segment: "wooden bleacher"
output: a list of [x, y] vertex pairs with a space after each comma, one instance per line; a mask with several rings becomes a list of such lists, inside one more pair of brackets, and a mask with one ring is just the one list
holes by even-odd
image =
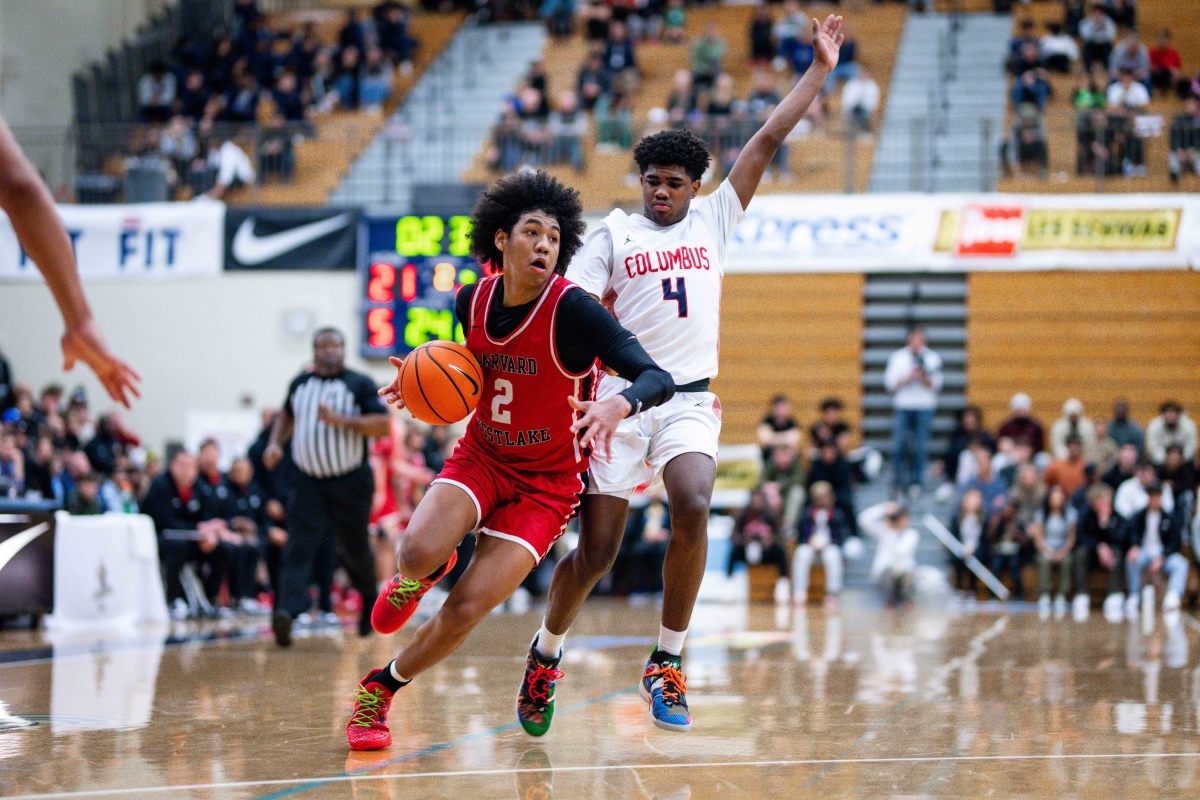
[[[882, 88], [881, 116], [906, 11], [902, 4], [843, 6], [805, 6], [811, 17], [843, 12], [859, 45], [859, 59]], [[585, 141], [586, 170], [578, 175], [567, 165], [551, 166], [546, 169], [579, 188], [586, 208], [593, 209], [638, 205], [636, 187], [630, 183], [631, 153], [596, 153], [593, 130]], [[817, 133], [791, 143], [792, 183], [763, 183], [761, 193], [812, 192], [841, 192], [844, 185], [843, 141], [840, 136]], [[749, 27], [755, 8], [751, 6], [719, 6], [687, 9], [688, 36], [699, 36], [708, 22], [717, 21], [728, 44], [725, 66], [735, 80], [738, 97], [746, 97], [752, 76], [747, 65]], [[674, 72], [689, 65], [689, 45], [637, 44], [637, 58], [644, 77], [634, 103], [635, 130], [652, 107], [665, 106]], [[579, 32], [568, 41], [549, 41], [543, 54], [551, 102], [559, 91], [575, 88], [578, 70], [586, 55], [586, 46]], [[857, 191], [865, 191], [872, 163], [873, 142], [855, 141], [855, 167]], [[485, 182], [495, 177], [485, 166], [482, 151], [463, 178], [464, 182]], [[838, 130], [841, 126], [836, 91], [829, 97], [829, 112]]]
[[[1000, 177], [996, 190], [1003, 192], [1049, 193], [1092, 193], [1098, 190], [1095, 176], [1076, 175], [1076, 137], [1074, 117], [1071, 101], [1077, 86], [1077, 76], [1050, 72], [1047, 79], [1054, 92], [1047, 105], [1046, 131], [1049, 160], [1049, 179], [1044, 179], [1028, 172], [1020, 176]], [[1102, 189], [1105, 193], [1193, 191], [1200, 187], [1200, 179], [1185, 177], [1180, 186], [1170, 183], [1167, 164], [1169, 127], [1173, 116], [1183, 111], [1183, 104], [1173, 96], [1165, 97], [1155, 92], [1146, 113], [1160, 115], [1164, 118], [1163, 136], [1146, 141], [1146, 177], [1105, 176]], [[1138, 3], [1138, 26], [1144, 44], [1151, 46], [1157, 33], [1163, 27], [1171, 30], [1174, 44], [1183, 58], [1183, 75], [1192, 75], [1200, 64], [1200, 27], [1195, 24], [1196, 8], [1189, 3], [1159, 2]], [[1013, 16], [1014, 35], [1018, 32], [1020, 21], [1027, 18], [1035, 20], [1037, 34], [1042, 35], [1046, 22], [1062, 22], [1064, 6], [1057, 2], [1040, 2], [1016, 7]], [[1009, 136], [1014, 114], [1009, 101], [1003, 136]]]
[[[453, 37], [465, 18], [462, 13], [419, 13], [412, 15], [411, 35], [421, 42], [413, 61], [414, 70], [407, 76], [397, 74], [393, 96], [386, 105], [383, 114], [376, 115], [361, 111], [339, 111], [313, 118], [317, 135], [298, 144], [295, 150], [295, 174], [291, 183], [283, 184], [275, 181], [262, 185], [243, 187], [228, 193], [225, 200], [232, 204], [307, 206], [323, 206], [353, 162], [382, 127], [387, 117], [399, 106], [428, 66], [432, 64]], [[344, 21], [344, 12], [332, 8], [312, 11], [280, 13], [269, 18], [269, 25], [275, 30], [297, 28], [309, 21], [316, 22], [319, 36], [324, 43], [336, 42], [339, 30]], [[361, 1], [354, 6], [367, 7]]]
[[1015, 392], [1026, 392], [1033, 400], [1035, 414], [1047, 427], [1061, 415], [1061, 405], [1069, 396], [1081, 399], [1089, 416], [1107, 418], [1116, 397], [1129, 398], [1132, 416], [1143, 424], [1157, 414], [1160, 402], [1173, 397], [1195, 413], [1200, 403], [1200, 274], [1189, 271], [1169, 272], [1072, 272], [974, 273], [969, 277], [967, 379], [969, 401], [982, 407], [987, 425], [993, 428], [1008, 416], [1008, 401]]

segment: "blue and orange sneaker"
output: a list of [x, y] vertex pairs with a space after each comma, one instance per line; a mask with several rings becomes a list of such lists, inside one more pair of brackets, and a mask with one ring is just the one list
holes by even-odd
[[686, 698], [686, 677], [681, 670], [681, 657], [655, 649], [648, 660], [640, 686], [641, 696], [647, 700], [655, 725], [666, 730], [686, 731], [690, 729], [692, 721]]
[[557, 668], [561, 660], [561, 649], [558, 658], [546, 659], [536, 650], [536, 636], [529, 652], [524, 676], [517, 696], [516, 709], [518, 720], [527, 734], [538, 737], [545, 735], [548, 731], [554, 714], [554, 702], [556, 681], [562, 678], [565, 674]]
[[400, 629], [414, 614], [422, 598], [429, 589], [453, 569], [457, 560], [457, 552], [453, 552], [442, 570], [432, 577], [414, 579], [406, 577], [398, 573], [386, 584], [377, 597], [371, 612], [371, 624], [375, 631], [381, 634], [390, 634]]
[[381, 684], [370, 680], [375, 670], [364, 677], [356, 690], [354, 710], [346, 729], [347, 740], [351, 750], [379, 750], [390, 746], [392, 739], [386, 718], [394, 694]]

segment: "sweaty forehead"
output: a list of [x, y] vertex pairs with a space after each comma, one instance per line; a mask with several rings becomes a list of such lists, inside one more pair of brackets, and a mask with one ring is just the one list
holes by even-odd
[[518, 225], [533, 224], [558, 230], [560, 226], [559, 225], [556, 217], [546, 212], [538, 210], [534, 210], [522, 214], [519, 218], [517, 223]]
[[673, 178], [678, 178], [687, 182], [691, 182], [689, 176], [685, 168], [680, 165], [666, 165], [650, 164], [642, 175], [647, 178], [652, 177], [656, 177], [664, 181]]

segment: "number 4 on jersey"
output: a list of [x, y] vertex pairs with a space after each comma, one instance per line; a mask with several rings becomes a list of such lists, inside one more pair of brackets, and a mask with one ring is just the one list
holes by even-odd
[[[674, 279], [667, 278], [662, 280], [663, 300], [675, 300], [678, 305], [678, 317], [685, 318], [688, 316], [688, 310], [685, 280], [682, 276]], [[674, 288], [672, 288], [672, 281], [674, 281]]]

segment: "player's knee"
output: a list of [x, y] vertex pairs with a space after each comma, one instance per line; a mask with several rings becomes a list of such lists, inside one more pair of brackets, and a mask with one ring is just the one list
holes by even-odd
[[710, 502], [709, 493], [701, 491], [691, 491], [671, 498], [670, 507], [673, 537], [679, 534], [701, 536], [707, 536], [707, 524]]
[[587, 541], [581, 540], [576, 551], [577, 565], [585, 577], [597, 580], [609, 571], [615, 562], [620, 546], [620, 538], [606, 541], [591, 540]]
[[433, 545], [424, 537], [417, 535], [407, 535], [402, 538], [398, 559], [399, 572], [407, 577], [424, 577], [430, 574], [445, 562], [449, 556]]

